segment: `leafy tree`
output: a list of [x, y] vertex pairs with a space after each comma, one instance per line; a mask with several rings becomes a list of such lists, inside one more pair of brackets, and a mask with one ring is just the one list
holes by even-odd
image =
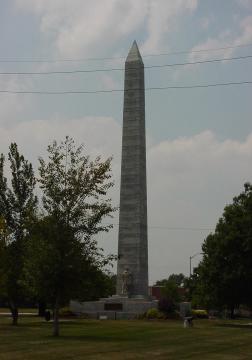
[[48, 148], [48, 162], [40, 158], [39, 181], [43, 194], [42, 203], [43, 201], [44, 217], [32, 230], [30, 253], [26, 266], [26, 273], [29, 278], [29, 284], [40, 297], [51, 303], [54, 314], [54, 325], [53, 332], [54, 336], [59, 336], [59, 325], [58, 318], [60, 306], [67, 304], [71, 298], [77, 298], [83, 296], [83, 292], [91, 293], [101, 268], [109, 261], [98, 247], [95, 238], [98, 233], [109, 230], [112, 226], [102, 224], [103, 219], [115, 210], [111, 204], [111, 200], [106, 197], [108, 191], [113, 185], [111, 178], [111, 157], [103, 162], [99, 156], [92, 162], [83, 152], [83, 146], [76, 147], [73, 140], [67, 137], [64, 142], [59, 144], [55, 141]]
[[97, 300], [97, 299], [111, 296], [116, 293], [116, 275], [111, 273], [106, 270], [99, 269], [95, 274], [96, 278], [94, 280], [90, 285], [85, 292], [84, 294], [83, 290], [80, 298], [82, 298], [85, 300]]
[[[97, 259], [100, 255], [99, 251], [95, 252], [89, 257], [86, 255], [88, 243], [76, 240], [73, 229], [52, 216], [45, 216], [32, 225], [29, 238], [27, 242], [25, 268], [25, 283], [31, 297], [35, 297], [39, 301], [54, 309], [55, 313], [55, 302], [57, 297], [58, 306], [59, 307], [64, 306], [69, 302], [70, 298], [77, 298], [83, 300], [93, 300], [102, 295], [102, 291], [105, 287], [105, 277], [98, 264]], [[89, 242], [91, 246], [96, 245]]]
[[202, 302], [209, 306], [214, 306], [219, 308], [228, 307], [233, 315], [234, 308], [242, 304], [252, 305], [252, 291], [251, 287], [252, 275], [251, 259], [252, 259], [252, 185], [247, 182], [244, 186], [244, 191], [238, 196], [233, 199], [233, 203], [225, 207], [222, 217], [219, 219], [214, 233], [209, 235], [203, 243], [202, 250], [204, 255], [202, 261], [196, 270], [197, 285], [195, 290], [195, 294], [200, 297]]
[[204, 308], [208, 309], [210, 303], [209, 292], [207, 292], [204, 285], [200, 280], [198, 272], [198, 268], [195, 268], [193, 273], [190, 277], [185, 280], [186, 297], [186, 301], [190, 301], [191, 303], [193, 308]]
[[161, 290], [162, 296], [170, 299], [174, 304], [179, 302], [180, 301], [180, 297], [178, 289], [178, 287], [175, 281], [172, 280], [168, 280], [164, 286]]
[[7, 229], [5, 219], [2, 217], [0, 217], [0, 287], [1, 293], [0, 291], [1, 301], [2, 299], [6, 293], [5, 288], [6, 279], [5, 276], [5, 268], [4, 263], [5, 265], [6, 246]]
[[161, 298], [159, 301], [159, 310], [167, 314], [167, 315], [174, 312], [176, 308], [177, 303], [181, 301], [181, 297], [179, 292], [179, 288], [175, 280], [171, 279], [163, 279], [165, 280], [157, 281], [156, 285], [163, 286], [161, 290]]
[[105, 272], [107, 273], [104, 273], [103, 271], [103, 282], [104, 284], [103, 289], [103, 294], [100, 296], [98, 297], [106, 297], [111, 296], [116, 293], [116, 282], [117, 276], [114, 274]]
[[9, 159], [11, 174], [11, 186], [8, 185], [7, 179], [4, 175], [4, 170], [5, 158], [3, 154], [0, 155], [0, 216], [4, 225], [2, 232], [2, 238], [4, 238], [4, 246], [1, 251], [4, 252], [4, 261], [2, 265], [4, 273], [4, 287], [12, 315], [14, 326], [18, 321], [18, 308], [20, 301], [23, 297], [22, 276], [24, 257], [24, 247], [25, 239], [28, 233], [29, 225], [35, 215], [37, 200], [34, 195], [35, 179], [32, 166], [19, 152], [16, 144], [12, 143], [9, 148], [8, 159]]
[[184, 282], [186, 278], [184, 274], [180, 273], [178, 274], [172, 274], [166, 279], [158, 280], [155, 285], [158, 286], [164, 286], [171, 281], [175, 282], [177, 286], [179, 286]]

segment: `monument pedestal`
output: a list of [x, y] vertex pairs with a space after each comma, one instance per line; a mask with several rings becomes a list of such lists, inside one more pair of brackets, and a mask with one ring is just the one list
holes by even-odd
[[81, 302], [72, 300], [70, 303], [70, 309], [73, 313], [86, 315], [89, 318], [97, 319], [104, 318], [113, 320], [128, 319], [135, 319], [146, 312], [151, 308], [158, 308], [158, 301], [142, 297], [134, 297], [130, 298], [126, 296], [116, 295], [111, 296], [113, 297], [106, 298], [102, 298], [97, 301]]

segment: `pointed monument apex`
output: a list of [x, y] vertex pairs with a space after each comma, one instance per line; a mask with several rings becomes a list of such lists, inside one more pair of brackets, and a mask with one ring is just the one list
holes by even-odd
[[126, 62], [132, 62], [139, 61], [143, 62], [142, 59], [141, 54], [140, 54], [138, 46], [135, 40], [134, 41], [130, 50], [127, 57]]

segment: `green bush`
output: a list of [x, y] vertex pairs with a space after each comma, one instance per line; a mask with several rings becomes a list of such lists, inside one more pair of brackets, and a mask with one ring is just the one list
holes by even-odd
[[176, 306], [174, 302], [168, 298], [164, 298], [166, 297], [159, 299], [158, 307], [159, 311], [160, 311], [166, 314], [167, 315], [171, 314], [175, 312]]
[[194, 317], [201, 318], [208, 318], [208, 312], [206, 310], [200, 309], [194, 309], [193, 311], [192, 309], [192, 314]]
[[149, 319], [162, 319], [164, 318], [164, 314], [162, 312], [158, 311], [159, 310], [155, 308], [151, 308], [147, 311], [146, 316], [146, 318]]

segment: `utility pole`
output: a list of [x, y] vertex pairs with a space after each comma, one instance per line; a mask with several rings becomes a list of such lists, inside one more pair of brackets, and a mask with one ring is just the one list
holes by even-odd
[[202, 255], [204, 253], [201, 252], [197, 252], [199, 253], [196, 253], [193, 255], [189, 257], [190, 261], [190, 278], [192, 274], [191, 264], [191, 260], [198, 255]]

